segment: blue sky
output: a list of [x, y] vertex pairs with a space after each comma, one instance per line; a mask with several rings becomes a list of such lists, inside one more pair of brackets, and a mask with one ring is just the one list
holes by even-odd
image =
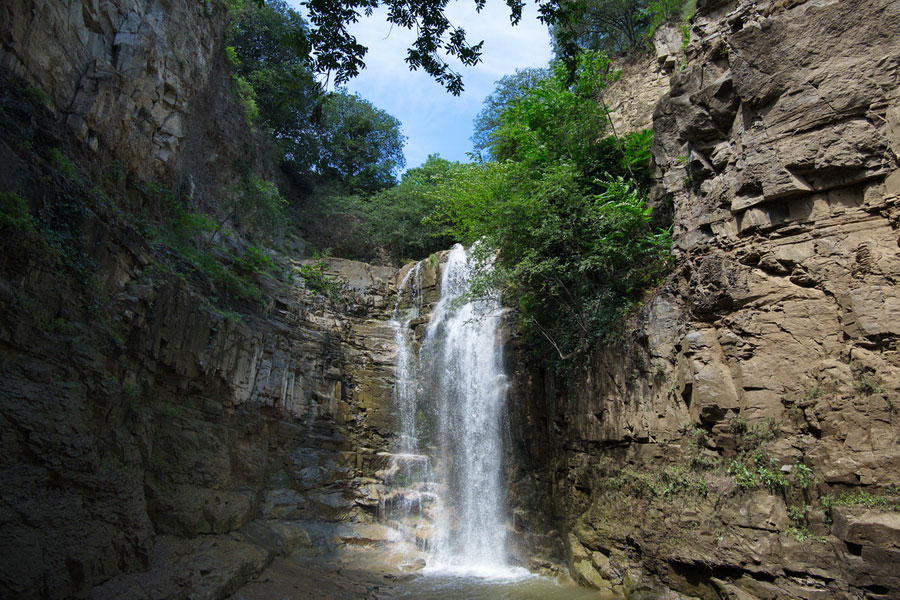
[[[495, 81], [519, 68], [546, 66], [551, 56], [549, 35], [546, 27], [537, 20], [536, 6], [530, 4], [525, 6], [522, 20], [515, 28], [510, 25], [508, 7], [499, 0], [489, 0], [480, 14], [475, 12], [473, 0], [455, 0], [448, 5], [447, 15], [455, 26], [464, 28], [471, 44], [484, 40], [482, 62], [474, 67], [453, 67], [463, 75], [465, 90], [460, 96], [452, 96], [422, 71], [410, 72], [404, 61], [406, 50], [415, 35], [408, 30], [391, 27], [385, 19], [386, 12], [381, 7], [369, 18], [363, 17], [351, 30], [360, 42], [369, 49], [365, 59], [366, 69], [348, 84], [348, 88], [399, 119], [403, 125], [403, 132], [407, 138], [405, 153], [408, 168], [419, 166], [431, 153], [439, 153], [444, 159], [466, 161], [466, 152], [471, 151], [472, 122], [480, 110], [484, 98], [493, 91]], [[294, 7], [299, 8], [297, 0], [291, 0]]]

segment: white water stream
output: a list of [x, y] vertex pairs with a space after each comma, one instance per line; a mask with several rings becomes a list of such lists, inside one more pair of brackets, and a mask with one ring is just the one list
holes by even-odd
[[413, 353], [410, 324], [419, 315], [421, 304], [420, 264], [411, 269], [400, 286], [400, 297], [409, 290], [410, 306], [402, 311], [399, 298], [392, 322], [397, 344], [395, 399], [400, 428], [396, 453], [391, 469], [397, 483], [406, 489], [393, 493], [393, 509], [403, 517], [417, 517], [419, 545], [425, 540], [426, 572], [506, 579], [527, 576], [527, 570], [510, 566], [508, 559], [505, 511], [506, 492], [502, 476], [503, 457], [502, 430], [507, 383], [498, 331], [502, 309], [498, 299], [467, 299], [473, 267], [471, 256], [458, 244], [449, 252], [441, 280], [441, 296], [431, 315], [418, 353]]

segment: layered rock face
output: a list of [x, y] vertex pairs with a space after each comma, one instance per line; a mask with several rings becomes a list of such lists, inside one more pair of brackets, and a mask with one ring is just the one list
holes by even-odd
[[[654, 156], [660, 178], [656, 205], [673, 211], [676, 269], [629, 325], [625, 341], [600, 352], [566, 384], [547, 387], [556, 504], [568, 525], [570, 557], [583, 582], [635, 590], [652, 585], [640, 580], [648, 572], [680, 591], [706, 598], [815, 598], [898, 597], [900, 513], [886, 507], [897, 502], [900, 467], [900, 404], [898, 203], [900, 192], [900, 4], [890, 0], [701, 3], [683, 63], [678, 67], [664, 48], [652, 74], [637, 77], [652, 89], [660, 71], [668, 70], [670, 89], [656, 104]], [[638, 110], [620, 120], [641, 127]]]
[[[347, 262], [333, 265], [337, 276], [365, 272], [369, 284], [356, 290], [352, 313], [336, 309], [296, 285], [275, 294], [267, 316], [246, 316], [239, 322], [210, 306], [189, 281], [148, 276], [150, 257], [142, 247], [117, 248], [123, 282], [101, 297], [102, 314], [120, 315], [109, 322], [89, 308], [93, 302], [37, 263], [23, 262], [18, 273], [6, 262], [0, 342], [3, 458], [3, 517], [0, 586], [9, 597], [77, 597], [117, 574], [154, 568], [153, 576], [109, 584], [94, 597], [116, 597], [132, 588], [152, 598], [192, 589], [220, 595], [264, 567], [274, 555], [310, 539], [306, 528], [281, 522], [308, 521], [374, 523], [379, 499], [368, 492], [384, 463], [394, 427], [391, 400], [393, 356], [392, 333], [379, 317], [393, 272]], [[213, 573], [195, 558], [212, 552]], [[359, 537], [350, 527], [342, 534]]]
[[[393, 332], [385, 323], [393, 303], [396, 270], [333, 259], [326, 274], [349, 286], [334, 298], [306, 289], [296, 262], [280, 257], [281, 277], [258, 281], [264, 289], [262, 306], [228, 305], [213, 297], [208, 278], [177, 255], [149, 242], [123, 217], [126, 209], [150, 217], [154, 206], [138, 206], [132, 189], [120, 184], [121, 197], [109, 198], [96, 190], [112, 166], [133, 183], [147, 182], [191, 196], [199, 207], [240, 176], [235, 167], [239, 158], [272, 179], [274, 172], [232, 93], [221, 49], [225, 15], [219, 3], [112, 0], [108, 2], [7, 2], [0, 8], [3, 76], [0, 162], [1, 192], [60, 207], [79, 242], [62, 249], [91, 267], [74, 272], [61, 264], [69, 260], [13, 232], [0, 241], [0, 444], [0, 597], [225, 597], [277, 557], [299, 547], [322, 553], [343, 542], [356, 545], [383, 541], [386, 533], [375, 524], [393, 432]], [[71, 168], [63, 178], [43, 158], [51, 148]], [[9, 72], [23, 77], [28, 85], [7, 77]]]
[[179, 0], [83, 0], [72, 3], [47, 0], [12, 0], [0, 6], [0, 66], [31, 83], [46, 104], [79, 142], [93, 151], [95, 160], [115, 161], [136, 179], [176, 183], [177, 188], [202, 203], [213, 198], [223, 182], [228, 184], [236, 159], [248, 162], [258, 172], [271, 175], [272, 168], [254, 151], [261, 138], [246, 126], [243, 108], [230, 91], [230, 77], [222, 49], [226, 11], [219, 2], [186, 2]]

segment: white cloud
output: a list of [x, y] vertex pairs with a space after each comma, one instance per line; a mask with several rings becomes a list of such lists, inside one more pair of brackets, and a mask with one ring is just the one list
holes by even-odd
[[407, 48], [414, 39], [414, 32], [389, 25], [385, 19], [386, 11], [381, 7], [369, 18], [364, 17], [350, 29], [369, 50], [365, 57], [366, 69], [348, 84], [348, 88], [400, 119], [409, 141], [405, 150], [408, 167], [418, 166], [432, 152], [453, 160], [465, 160], [465, 152], [471, 150], [472, 121], [479, 111], [484, 97], [493, 91], [495, 81], [518, 68], [545, 66], [551, 57], [548, 30], [538, 20], [533, 6], [525, 6], [520, 24], [514, 28], [509, 24], [509, 8], [499, 0], [489, 0], [481, 13], [476, 13], [473, 1], [457, 0], [448, 6], [447, 14], [453, 25], [464, 28], [470, 43], [484, 42], [482, 62], [474, 67], [464, 67], [450, 62], [463, 77], [465, 91], [458, 97], [452, 96], [423, 71], [410, 72], [404, 60]]

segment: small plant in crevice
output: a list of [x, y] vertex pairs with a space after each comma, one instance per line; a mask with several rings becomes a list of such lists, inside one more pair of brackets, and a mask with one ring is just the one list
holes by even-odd
[[808, 489], [817, 482], [817, 480], [811, 468], [799, 461], [793, 464], [790, 472], [799, 487], [804, 490]]
[[687, 447], [688, 451], [690, 467], [696, 471], [710, 471], [720, 466], [719, 457], [710, 456], [709, 453], [704, 452], [706, 441], [707, 431], [697, 424], [690, 423], [681, 425], [679, 432], [684, 436], [690, 440]]
[[800, 523], [806, 523], [807, 519], [808, 513], [811, 507], [805, 504], [801, 506], [789, 506], [787, 509], [788, 515], [791, 520]]
[[26, 200], [17, 194], [13, 193], [4, 192], [0, 194], [0, 230], [13, 230], [21, 232], [32, 232], [36, 228]]
[[827, 542], [827, 537], [812, 534], [805, 525], [792, 525], [787, 528], [785, 532], [792, 537], [799, 543], [803, 543], [810, 541], [825, 543]]
[[806, 390], [803, 396], [803, 401], [809, 401], [817, 399], [822, 396], [823, 391], [819, 384], [816, 384]]
[[732, 459], [727, 468], [727, 473], [733, 476], [738, 487], [742, 489], [750, 489], [758, 487], [759, 483], [759, 479], [755, 472], [743, 462], [736, 459]]
[[876, 373], [860, 369], [857, 371], [856, 376], [853, 382], [853, 386], [856, 392], [861, 395], [868, 396], [875, 394], [881, 394], [885, 392], [882, 386], [881, 378]]
[[49, 156], [51, 164], [61, 175], [68, 179], [76, 179], [78, 175], [78, 170], [74, 163], [58, 148], [51, 148], [49, 152]]
[[729, 421], [729, 432], [736, 435], [740, 435], [744, 434], [748, 431], [748, 427], [746, 421], [742, 418], [738, 416], [734, 416]]
[[691, 27], [689, 23], [686, 23], [681, 26], [682, 45], [681, 46], [682, 50], [687, 49], [690, 43], [691, 37]]
[[834, 507], [855, 507], [874, 508], [895, 511], [900, 510], [900, 502], [890, 500], [888, 497], [874, 494], [864, 490], [856, 492], [845, 492], [839, 496], [834, 496], [827, 494], [820, 497], [820, 501], [821, 505], [826, 511], [830, 511]]
[[339, 302], [346, 288], [346, 284], [338, 278], [326, 274], [328, 253], [313, 255], [314, 262], [302, 264], [297, 268], [298, 272], [304, 283], [305, 287], [314, 293], [325, 297], [333, 302]]
[[261, 250], [254, 246], [246, 248], [243, 255], [234, 259], [234, 266], [239, 273], [246, 275], [261, 275], [271, 277], [271, 271], [275, 269], [275, 264], [272, 259]]

